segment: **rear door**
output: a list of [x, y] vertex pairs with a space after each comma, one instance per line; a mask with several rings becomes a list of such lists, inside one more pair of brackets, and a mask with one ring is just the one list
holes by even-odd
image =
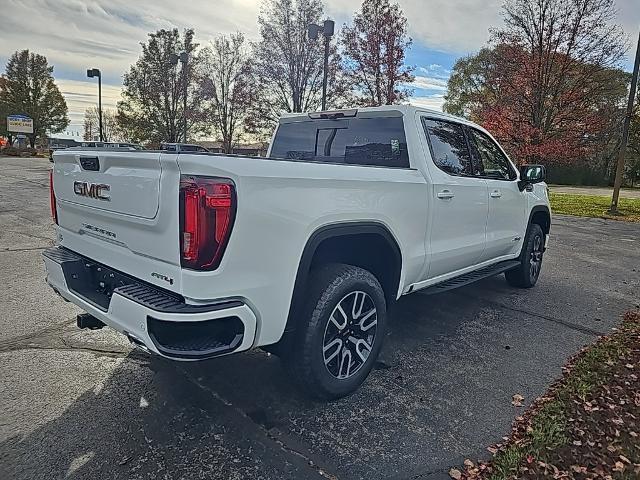
[[483, 261], [517, 253], [520, 248], [525, 225], [526, 203], [525, 194], [519, 190], [517, 183], [517, 172], [497, 143], [487, 134], [472, 127], [466, 127], [472, 152], [476, 159], [480, 170], [479, 174], [486, 180], [488, 189], [488, 214], [486, 240], [486, 246], [482, 257]]
[[488, 210], [488, 196], [486, 180], [475, 175], [477, 173], [462, 125], [455, 122], [435, 118], [423, 117], [422, 122], [427, 138], [432, 161], [428, 165], [433, 188], [431, 202], [433, 206], [432, 222], [429, 226], [431, 253], [428, 275], [432, 278], [474, 265], [480, 261], [485, 247], [485, 232]]

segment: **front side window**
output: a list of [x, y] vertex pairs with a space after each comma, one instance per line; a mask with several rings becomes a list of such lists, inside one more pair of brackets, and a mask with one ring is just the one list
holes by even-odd
[[517, 177], [507, 158], [493, 140], [487, 135], [475, 129], [471, 128], [470, 140], [475, 148], [481, 170], [481, 174], [485, 177], [504, 180], [512, 180]]
[[409, 159], [403, 121], [402, 117], [376, 117], [372, 118], [353, 118], [306, 120], [280, 124], [276, 133], [269, 158], [305, 161], [316, 161], [330, 163], [409, 168]]
[[462, 125], [456, 123], [426, 118], [423, 118], [424, 127], [428, 136], [432, 157], [436, 166], [447, 173], [454, 175], [473, 175], [473, 167], [468, 145]]

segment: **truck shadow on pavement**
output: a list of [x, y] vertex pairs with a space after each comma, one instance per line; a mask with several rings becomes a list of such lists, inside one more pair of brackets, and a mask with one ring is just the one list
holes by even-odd
[[449, 467], [469, 457], [486, 456], [485, 446], [500, 439], [520, 410], [511, 405], [512, 394], [520, 393], [530, 402], [560, 370], [565, 358], [592, 337], [575, 329], [560, 335], [557, 324], [487, 303], [482, 296], [515, 295], [500, 279], [488, 279], [477, 285], [431, 297], [418, 294], [403, 298], [391, 311], [391, 327], [379, 362], [364, 386], [352, 396], [329, 404], [310, 401], [292, 387], [277, 358], [260, 350], [200, 363], [173, 363], [133, 352], [120, 362], [102, 388], [84, 392], [58, 418], [37, 428], [23, 438], [13, 437], [0, 444], [0, 477], [16, 479], [177, 478], [346, 478], [350, 479], [445, 478]]

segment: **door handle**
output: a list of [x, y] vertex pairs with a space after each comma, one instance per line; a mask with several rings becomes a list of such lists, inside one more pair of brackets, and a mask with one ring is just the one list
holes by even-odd
[[491, 198], [500, 198], [502, 195], [500, 191], [499, 190], [495, 190], [491, 192], [490, 195]]
[[444, 190], [442, 191], [437, 193], [437, 197], [441, 199], [449, 199], [454, 197], [455, 195], [454, 193], [448, 190]]

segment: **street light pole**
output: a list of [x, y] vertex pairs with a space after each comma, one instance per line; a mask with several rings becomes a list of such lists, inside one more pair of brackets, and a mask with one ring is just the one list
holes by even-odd
[[330, 49], [330, 40], [334, 33], [334, 21], [330, 20], [325, 20], [322, 26], [314, 24], [309, 25], [308, 30], [308, 34], [309, 38], [314, 40], [318, 38], [321, 31], [324, 37], [324, 58], [323, 73], [322, 96], [322, 104], [321, 109], [322, 111], [326, 110], [327, 78], [328, 80], [328, 64]]
[[99, 127], [99, 138], [100, 142], [104, 142], [103, 131], [102, 117], [101, 96], [101, 73], [99, 69], [87, 69], [87, 77], [91, 78], [98, 77], [98, 105]]
[[611, 205], [609, 211], [612, 214], [618, 214], [618, 205], [620, 189], [622, 184], [625, 160], [625, 152], [628, 140], [631, 117], [632, 117], [638, 79], [640, 63], [640, 33], [639, 33], [631, 84], [626, 113], [624, 120], [621, 144], [618, 154], [618, 159]]

